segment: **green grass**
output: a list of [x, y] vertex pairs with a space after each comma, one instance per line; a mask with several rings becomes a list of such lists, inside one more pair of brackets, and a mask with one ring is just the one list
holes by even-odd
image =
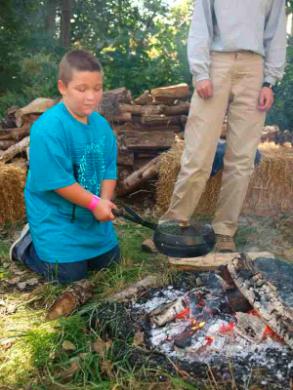
[[[89, 331], [85, 314], [86, 307], [71, 316], [50, 322], [45, 322], [45, 314], [47, 309], [61, 292], [63, 287], [50, 284], [43, 284], [37, 287], [32, 294], [23, 293], [3, 288], [5, 279], [12, 276], [8, 267], [2, 267], [9, 261], [8, 256], [9, 246], [12, 239], [13, 226], [8, 229], [0, 232], [0, 289], [0, 298], [16, 306], [16, 313], [0, 315], [0, 389], [18, 390], [29, 388], [33, 390], [67, 389], [73, 390], [86, 389], [90, 390], [151, 389], [186, 389], [193, 388], [180, 379], [172, 377], [158, 368], [156, 373], [143, 368], [135, 371], [127, 362], [127, 356], [117, 360], [110, 352], [102, 356], [93, 351], [93, 343], [99, 335], [95, 331]], [[98, 304], [106, 297], [125, 288], [129, 285], [149, 274], [157, 273], [161, 275], [163, 281], [168, 279], [166, 260], [164, 256], [146, 253], [141, 250], [141, 244], [145, 238], [151, 238], [151, 230], [129, 223], [118, 223], [117, 228], [120, 239], [123, 259], [121, 264], [91, 275], [91, 279], [95, 284], [95, 294], [88, 306]], [[63, 345], [64, 341], [70, 342], [75, 346], [74, 350], [68, 351], [64, 350]], [[164, 374], [165, 382], [161, 383], [159, 378]]]

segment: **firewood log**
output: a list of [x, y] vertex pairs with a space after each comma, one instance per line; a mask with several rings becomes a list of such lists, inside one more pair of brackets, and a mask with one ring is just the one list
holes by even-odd
[[156, 100], [159, 98], [163, 97], [167, 97], [176, 99], [185, 98], [189, 97], [190, 91], [189, 92], [189, 87], [187, 84], [183, 83], [181, 84], [171, 86], [163, 87], [156, 88], [151, 90], [151, 94]]
[[134, 100], [135, 104], [140, 105], [152, 104], [153, 102], [153, 98], [148, 90]]
[[124, 180], [120, 183], [117, 193], [118, 196], [122, 196], [128, 194], [132, 192], [136, 189], [142, 184], [149, 179], [153, 177], [158, 174], [160, 158], [160, 156], [157, 156], [157, 157], [153, 159], [147, 164], [143, 167], [134, 172]]
[[28, 136], [24, 138], [19, 142], [11, 146], [0, 155], [0, 161], [5, 163], [11, 160], [18, 154], [25, 151], [29, 145], [30, 140], [29, 136]]
[[120, 134], [121, 138], [121, 143], [125, 145], [128, 150], [148, 150], [152, 149], [157, 150], [165, 150], [169, 149], [174, 141], [174, 132], [166, 130], [159, 132], [143, 132], [131, 131]]
[[190, 106], [190, 103], [188, 102], [180, 102], [179, 104], [171, 106], [162, 106], [163, 108], [163, 113], [166, 115], [177, 115], [188, 114]]
[[140, 105], [130, 104], [126, 104], [122, 103], [124, 104], [119, 104], [120, 113], [121, 112], [129, 112], [134, 115], [154, 115], [163, 113], [164, 107], [160, 105]]
[[118, 153], [118, 165], [127, 166], [133, 167], [134, 163], [134, 153], [130, 151], [124, 150], [119, 150]]
[[105, 116], [110, 122], [114, 122], [118, 123], [131, 121], [132, 119], [132, 114], [129, 112], [121, 112], [123, 113], [114, 114], [116, 115], [105, 114]]
[[181, 124], [181, 117], [180, 115], [174, 116], [168, 116], [161, 114], [162, 115], [159, 114], [155, 115], [136, 116], [132, 117], [135, 122], [138, 122], [142, 124], [150, 126], [157, 125], [161, 126], [164, 125], [166, 126], [175, 125]]
[[[204, 271], [217, 270], [220, 266], [228, 264], [234, 257], [241, 255], [237, 252], [231, 253], [218, 253], [210, 253], [206, 255], [193, 258], [168, 258], [170, 267], [175, 268], [179, 270], [194, 271]], [[248, 256], [254, 260], [257, 258], [265, 258], [270, 259], [275, 258], [273, 254], [269, 252], [248, 252]]]
[[10, 139], [11, 140], [0, 140], [0, 150], [5, 150], [12, 146], [15, 142], [14, 141]]
[[106, 91], [103, 96], [103, 99], [101, 104], [97, 109], [101, 114], [106, 116], [107, 118], [111, 118], [112, 116], [119, 115], [120, 111], [119, 108], [119, 104], [122, 103], [131, 103], [132, 99], [131, 94], [126, 88], [122, 87], [123, 88], [118, 88], [110, 91]]
[[66, 289], [57, 299], [52, 306], [47, 314], [47, 320], [54, 320], [60, 317], [69, 315], [77, 308], [81, 305], [85, 303], [92, 297], [93, 293], [93, 283], [84, 279], [77, 282], [72, 283], [71, 286]]
[[29, 135], [31, 123], [27, 123], [20, 128], [11, 128], [11, 129], [0, 132], [0, 141], [5, 140], [10, 140], [19, 141], [26, 136]]

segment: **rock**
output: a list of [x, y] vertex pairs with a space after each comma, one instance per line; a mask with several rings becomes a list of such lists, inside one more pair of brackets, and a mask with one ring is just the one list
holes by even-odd
[[20, 291], [24, 291], [26, 289], [27, 285], [28, 284], [24, 281], [25, 282], [21, 282], [17, 283], [17, 287]]
[[62, 348], [66, 351], [74, 351], [76, 350], [76, 346], [70, 341], [69, 340], [65, 340], [62, 344]]
[[7, 280], [7, 283], [12, 286], [15, 285], [20, 282], [20, 277], [18, 276], [16, 277], [15, 277], [11, 279]]
[[39, 282], [40, 281], [36, 278], [32, 278], [27, 280], [26, 279], [26, 284], [30, 286], [34, 286], [38, 284]]
[[283, 251], [283, 256], [288, 260], [293, 260], [293, 248], [289, 248], [291, 249], [287, 249]]
[[142, 244], [142, 249], [147, 252], [150, 253], [158, 253], [158, 251], [152, 239], [146, 239]]

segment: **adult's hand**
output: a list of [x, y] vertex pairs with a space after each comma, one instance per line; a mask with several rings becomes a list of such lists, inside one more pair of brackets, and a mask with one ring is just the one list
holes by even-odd
[[271, 108], [273, 104], [274, 100], [274, 95], [272, 89], [268, 87], [263, 87], [260, 92], [258, 105], [258, 109], [261, 111], [263, 111], [268, 112]]
[[211, 80], [210, 80], [206, 79], [208, 80], [203, 80], [196, 82], [196, 90], [199, 96], [203, 99], [208, 99], [212, 97], [213, 95], [213, 86]]

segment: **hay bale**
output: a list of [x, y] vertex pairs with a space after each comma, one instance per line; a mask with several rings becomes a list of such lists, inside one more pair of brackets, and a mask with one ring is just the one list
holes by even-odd
[[[293, 211], [293, 179], [292, 175], [293, 167], [293, 148], [289, 145], [282, 146], [271, 143], [265, 143], [258, 145], [262, 155], [261, 164], [255, 169], [251, 179], [247, 195], [243, 207], [242, 214], [253, 214], [261, 216], [270, 216], [275, 215], [281, 212], [288, 212]], [[166, 211], [169, 205], [177, 176], [179, 172], [181, 157], [185, 142], [177, 139], [173, 147], [167, 152], [163, 154], [162, 153], [156, 192], [157, 206], [162, 213]], [[211, 215], [215, 212], [217, 198], [220, 190], [222, 172], [220, 171], [213, 177], [208, 180], [206, 188], [200, 200], [197, 208], [195, 214]]]
[[274, 143], [266, 142], [259, 145], [259, 149], [262, 155], [262, 160], [260, 165], [255, 169], [251, 179], [248, 191], [243, 208], [243, 213], [248, 214], [254, 213], [261, 216], [271, 216], [279, 214], [281, 212], [293, 212], [293, 178], [292, 174], [293, 170], [293, 149], [291, 145], [277, 145]]
[[23, 191], [25, 183], [26, 170], [13, 165], [14, 164], [6, 164], [0, 163], [0, 225], [7, 223], [15, 222], [19, 221], [23, 219], [25, 215], [25, 211]]

